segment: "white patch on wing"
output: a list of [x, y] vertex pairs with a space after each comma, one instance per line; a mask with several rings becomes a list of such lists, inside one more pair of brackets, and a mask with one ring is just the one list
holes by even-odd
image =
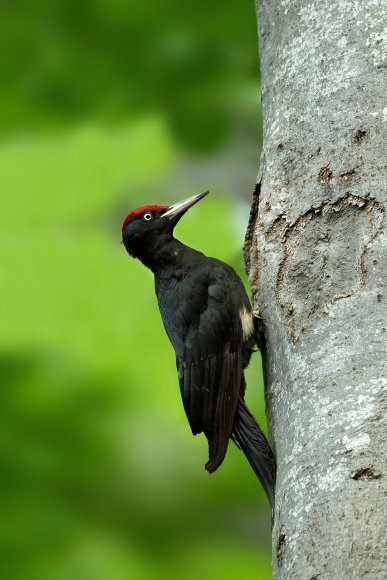
[[242, 325], [243, 339], [245, 341], [251, 336], [254, 330], [254, 323], [253, 319], [252, 312], [246, 309], [246, 307], [242, 307], [240, 311], [240, 316]]

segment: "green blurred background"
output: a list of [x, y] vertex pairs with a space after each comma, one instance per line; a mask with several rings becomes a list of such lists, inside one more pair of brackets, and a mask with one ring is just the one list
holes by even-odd
[[[257, 168], [260, 145], [259, 77], [254, 3], [151, 1], [4, 0], [0, 8], [0, 187], [0, 286], [1, 290], [0, 345], [0, 456], [1, 460], [0, 553], [1, 578], [31, 580], [92, 580], [159, 579], [270, 578], [270, 520], [267, 502], [244, 457], [232, 444], [222, 468], [210, 478], [204, 469], [208, 449], [204, 437], [192, 437], [180, 400], [173, 351], [164, 332], [154, 296], [152, 275], [141, 264], [129, 259], [120, 243], [121, 223], [131, 209], [146, 202], [168, 204], [208, 188], [212, 194], [190, 212], [176, 230], [183, 241], [232, 264], [243, 276], [242, 245]], [[248, 401], [261, 423], [265, 423], [259, 358], [257, 354], [248, 374]]]

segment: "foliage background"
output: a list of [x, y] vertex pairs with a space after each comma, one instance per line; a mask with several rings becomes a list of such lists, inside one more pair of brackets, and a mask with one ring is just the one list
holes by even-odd
[[[270, 531], [268, 503], [241, 453], [231, 445], [224, 466], [210, 478], [204, 470], [207, 450], [204, 438], [191, 435], [180, 401], [173, 354], [159, 316], [150, 272], [128, 258], [120, 242], [120, 224], [128, 211], [144, 203], [171, 203], [209, 187], [211, 194], [185, 217], [177, 233], [187, 243], [230, 263], [243, 275], [241, 250], [259, 154], [259, 83], [254, 3], [217, 2], [131, 1], [21, 0], [1, 3], [0, 34], [1, 69], [0, 112], [0, 239], [0, 381], [0, 427], [1, 485], [0, 557], [2, 577], [35, 580], [102, 580], [178, 578], [270, 578]], [[262, 424], [265, 420], [258, 354], [248, 374], [248, 400]]]

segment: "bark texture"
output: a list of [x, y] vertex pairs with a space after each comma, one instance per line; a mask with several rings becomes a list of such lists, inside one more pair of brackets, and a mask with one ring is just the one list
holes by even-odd
[[386, 578], [386, 431], [387, 261], [386, 257], [387, 51], [387, 10], [385, 0], [348, 0], [304, 2], [300, 0], [263, 0], [257, 2], [264, 119], [264, 146], [244, 252], [256, 311], [263, 319], [266, 343], [264, 351], [266, 390], [270, 438], [277, 456], [278, 472], [273, 539], [273, 576], [277, 579], [307, 579]]

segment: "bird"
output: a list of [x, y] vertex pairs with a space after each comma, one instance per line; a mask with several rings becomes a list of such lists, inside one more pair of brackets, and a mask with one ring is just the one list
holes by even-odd
[[122, 224], [122, 241], [129, 255], [139, 260], [153, 272], [159, 309], [166, 332], [175, 352], [179, 385], [184, 409], [193, 435], [204, 433], [208, 441], [208, 460], [204, 468], [211, 474], [223, 463], [230, 439], [242, 450], [263, 487], [273, 511], [275, 495], [276, 463], [274, 454], [262, 430], [244, 401], [246, 385], [244, 374], [257, 341], [257, 337], [251, 305], [242, 281], [232, 267], [216, 258], [209, 257], [174, 238], [174, 228], [186, 212], [210, 192], [206, 191], [169, 206], [163, 205], [142, 205], [128, 214]]

